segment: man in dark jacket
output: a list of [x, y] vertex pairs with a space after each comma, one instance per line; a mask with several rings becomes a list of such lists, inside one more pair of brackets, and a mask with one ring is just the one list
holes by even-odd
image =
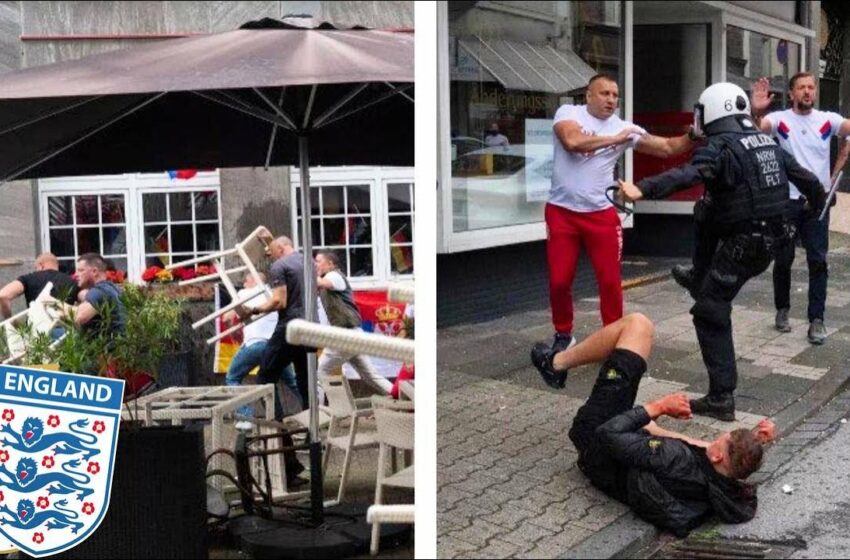
[[637, 185], [621, 181], [621, 191], [626, 200], [659, 199], [698, 183], [703, 183], [711, 200], [710, 228], [720, 242], [708, 266], [699, 268], [700, 277], [694, 279], [695, 305], [690, 309], [710, 383], [708, 394], [691, 402], [691, 411], [726, 421], [735, 420], [734, 392], [737, 384], [737, 372], [731, 320], [732, 302], [745, 283], [768, 268], [778, 247], [787, 235], [786, 210], [788, 203], [790, 179], [806, 197], [813, 212], [819, 212], [825, 202], [825, 193], [819, 180], [753, 124], [747, 96], [741, 88], [729, 82], [711, 85], [702, 93], [695, 109], [695, 127], [705, 131], [707, 143], [696, 150], [690, 163], [643, 180]]
[[774, 425], [765, 419], [753, 430], [740, 429], [723, 434], [712, 442], [697, 440], [659, 427], [653, 420], [664, 415], [682, 419], [692, 418], [689, 402], [685, 394], [671, 394], [640, 406], [633, 406], [651, 348], [654, 328], [650, 320], [640, 314], [630, 314], [596, 332], [577, 345], [556, 354], [544, 343], [537, 344], [532, 351], [532, 361], [545, 380], [566, 375], [569, 369], [588, 363], [603, 362], [596, 382], [587, 403], [577, 412], [569, 435], [579, 453], [578, 466], [597, 488], [629, 506], [642, 518], [681, 537], [685, 536], [712, 513], [728, 524], [744, 522], [754, 518], [757, 503], [755, 489], [742, 481], [759, 467], [763, 454], [763, 446], [774, 438]]

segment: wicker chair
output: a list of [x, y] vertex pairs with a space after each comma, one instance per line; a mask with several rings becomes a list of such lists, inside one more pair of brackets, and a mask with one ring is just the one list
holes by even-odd
[[372, 524], [371, 554], [377, 554], [380, 540], [380, 526], [382, 522], [414, 523], [413, 505], [382, 505], [384, 486], [415, 489], [414, 465], [409, 466], [388, 476], [386, 474], [388, 466], [394, 466], [395, 450], [413, 451], [415, 436], [415, 427], [414, 404], [409, 401], [397, 401], [387, 397], [377, 396], [371, 399], [377, 424], [377, 439], [379, 443], [379, 451], [375, 497], [375, 505], [370, 507], [367, 518]]

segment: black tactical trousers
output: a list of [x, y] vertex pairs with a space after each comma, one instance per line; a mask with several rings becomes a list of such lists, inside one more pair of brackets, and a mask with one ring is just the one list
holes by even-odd
[[697, 291], [708, 271], [720, 240], [710, 225], [710, 209], [702, 198], [695, 203], [694, 212], [694, 239], [693, 262], [694, 269], [693, 274], [694, 279], [692, 296], [696, 299]]
[[734, 392], [737, 382], [737, 373], [731, 321], [732, 301], [746, 282], [766, 270], [774, 256], [774, 236], [766, 233], [743, 233], [722, 238], [696, 294], [696, 301], [691, 310], [701, 351], [709, 376], [709, 393], [714, 395]]

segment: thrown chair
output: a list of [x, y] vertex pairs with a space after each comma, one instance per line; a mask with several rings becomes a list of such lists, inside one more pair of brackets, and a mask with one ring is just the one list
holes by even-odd
[[[16, 323], [22, 320], [27, 321], [34, 334], [49, 334], [59, 323], [64, 312], [70, 307], [58, 301], [50, 295], [53, 285], [49, 281], [38, 296], [30, 303], [29, 307], [0, 323], [0, 330], [5, 337], [9, 356], [1, 363], [6, 364], [18, 364], [26, 357], [28, 350], [24, 339], [15, 327]], [[51, 347], [56, 347], [63, 337], [52, 342]]]
[[[234, 248], [213, 253], [200, 257], [170, 264], [165, 269], [169, 270], [209, 262], [215, 262], [215, 272], [179, 282], [180, 286], [189, 285], [218, 279], [231, 297], [231, 303], [221, 308], [193, 323], [192, 328], [197, 329], [203, 325], [247, 303], [262, 294], [271, 297], [271, 291], [261, 279], [257, 268], [265, 256], [267, 247], [273, 239], [272, 235], [266, 227], [260, 226], [242, 241], [236, 244]], [[257, 286], [264, 286], [263, 289], [253, 290], [246, 296], [240, 299], [230, 275], [247, 272], [253, 276]], [[241, 321], [237, 324], [206, 340], [207, 344], [213, 344], [223, 338], [232, 334], [264, 316], [261, 314]], [[227, 268], [226, 257], [236, 257], [241, 264], [232, 268]]]
[[[374, 396], [372, 401], [377, 427], [377, 435], [379, 450], [375, 497], [375, 504], [368, 509], [367, 520], [372, 524], [371, 555], [377, 555], [380, 539], [380, 523], [414, 523], [414, 505], [386, 505], [382, 504], [384, 486], [415, 489], [414, 465], [410, 465], [395, 473], [395, 457], [396, 449], [411, 453], [414, 449], [415, 427], [414, 404], [409, 401], [399, 401], [383, 396]], [[387, 475], [387, 468], [391, 466], [391, 475]]]

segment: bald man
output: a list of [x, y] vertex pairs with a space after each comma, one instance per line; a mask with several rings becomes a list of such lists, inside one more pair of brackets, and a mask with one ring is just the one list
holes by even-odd
[[[244, 317], [249, 314], [260, 314], [277, 311], [278, 317], [277, 324], [265, 348], [257, 378], [257, 384], [276, 383], [281, 379], [282, 372], [290, 363], [294, 367], [303, 408], [307, 408], [308, 385], [307, 370], [307, 351], [305, 347], [289, 344], [286, 339], [286, 328], [291, 319], [304, 319], [304, 270], [302, 254], [294, 248], [292, 240], [282, 235], [268, 243], [267, 253], [273, 260], [268, 276], [268, 282], [272, 290], [272, 295], [267, 301], [248, 310], [243, 308], [237, 311]], [[304, 470], [293, 452], [285, 452], [287, 486], [296, 486], [304, 481], [296, 476]], [[285, 415], [277, 389], [274, 393], [275, 419], [280, 420]], [[284, 439], [284, 445], [292, 445], [288, 435]]]
[[63, 299], [70, 304], [77, 303], [78, 289], [76, 282], [68, 275], [59, 271], [59, 261], [52, 253], [43, 253], [36, 258], [34, 272], [23, 275], [2, 287], [0, 291], [0, 314], [4, 320], [12, 316], [11, 303], [20, 296], [24, 295], [27, 307], [37, 298], [49, 281], [53, 284], [51, 295], [58, 299]]

